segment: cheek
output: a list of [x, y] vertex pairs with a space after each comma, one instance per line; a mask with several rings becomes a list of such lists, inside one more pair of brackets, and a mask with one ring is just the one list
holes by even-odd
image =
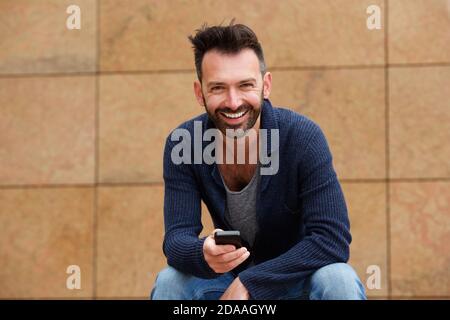
[[251, 91], [253, 92], [246, 93], [245, 101], [246, 101], [250, 104], [255, 107], [257, 107], [260, 105], [261, 101], [261, 92], [259, 91]]
[[214, 96], [211, 96], [206, 99], [207, 107], [209, 111], [213, 112], [220, 106], [223, 99], [216, 95], [212, 95]]

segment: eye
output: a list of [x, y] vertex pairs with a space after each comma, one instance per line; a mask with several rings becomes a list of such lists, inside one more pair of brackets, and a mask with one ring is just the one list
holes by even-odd
[[211, 91], [215, 91], [215, 92], [219, 91], [223, 89], [223, 87], [219, 86], [215, 86], [211, 88]]
[[253, 87], [253, 84], [251, 83], [245, 83], [240, 86], [244, 88], [249, 88]]

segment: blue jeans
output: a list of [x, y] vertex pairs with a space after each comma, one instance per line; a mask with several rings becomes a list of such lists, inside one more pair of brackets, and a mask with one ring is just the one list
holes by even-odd
[[[351, 266], [345, 263], [334, 263], [321, 268], [316, 271], [309, 277], [297, 283], [293, 283], [288, 293], [284, 296], [277, 298], [281, 300], [296, 300], [300, 299], [321, 300], [366, 300], [364, 287], [361, 282], [356, 273]], [[185, 274], [169, 266], [162, 270], [157, 277], [150, 298], [153, 300], [218, 300], [234, 279], [234, 275], [229, 272], [222, 275], [214, 279], [204, 279]]]

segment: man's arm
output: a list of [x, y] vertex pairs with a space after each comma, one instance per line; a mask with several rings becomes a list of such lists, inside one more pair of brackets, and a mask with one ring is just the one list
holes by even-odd
[[313, 134], [305, 154], [300, 161], [300, 176], [301, 189], [299, 196], [306, 232], [304, 238], [289, 250], [278, 257], [252, 267], [240, 273], [239, 278], [254, 299], [277, 299], [286, 294], [290, 284], [301, 280], [310, 275], [319, 268], [335, 262], [347, 262], [349, 255], [349, 245], [351, 240], [347, 210], [343, 194], [332, 165], [332, 157], [324, 135], [319, 127], [315, 124]]
[[204, 241], [206, 237], [199, 239], [198, 237], [203, 228], [201, 221], [201, 198], [192, 168], [186, 164], [175, 165], [171, 158], [171, 152], [174, 144], [168, 136], [165, 145], [163, 171], [165, 189], [164, 198], [164, 213], [165, 233], [163, 247], [164, 254], [166, 255], [168, 264], [181, 271], [203, 278], [212, 278], [219, 275], [212, 270], [204, 259], [203, 250]]

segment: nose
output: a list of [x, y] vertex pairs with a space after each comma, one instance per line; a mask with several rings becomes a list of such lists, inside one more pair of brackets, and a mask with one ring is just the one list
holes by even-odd
[[234, 88], [230, 88], [228, 91], [226, 104], [227, 102], [227, 107], [233, 111], [236, 111], [239, 107], [241, 104], [241, 98], [239, 94]]

